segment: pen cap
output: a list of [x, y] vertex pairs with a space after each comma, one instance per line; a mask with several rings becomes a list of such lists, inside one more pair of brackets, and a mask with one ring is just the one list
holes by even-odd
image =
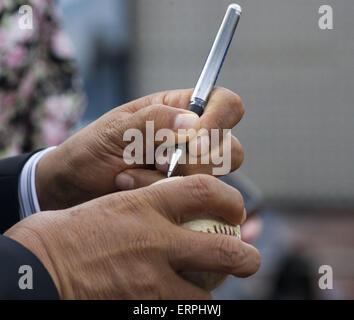
[[234, 35], [242, 10], [240, 6], [236, 4], [231, 4], [228, 8], [222, 23], [218, 32], [200, 76], [192, 96], [191, 101], [192, 102], [198, 99], [206, 103], [212, 90], [214, 87], [221, 69]]

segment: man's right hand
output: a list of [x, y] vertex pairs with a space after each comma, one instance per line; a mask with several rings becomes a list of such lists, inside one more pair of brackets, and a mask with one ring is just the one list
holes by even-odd
[[42, 212], [23, 220], [7, 231], [5, 235], [19, 242], [30, 250], [40, 259], [51, 275], [62, 299], [207, 299], [211, 297], [209, 293], [182, 279], [178, 273], [182, 271], [212, 271], [243, 277], [251, 275], [258, 270], [260, 263], [260, 255], [255, 248], [231, 236], [203, 233], [187, 230], [178, 226], [181, 222], [189, 220], [196, 216], [207, 213], [222, 217], [234, 225], [244, 222], [245, 214], [242, 197], [238, 191], [213, 177], [205, 175], [195, 175], [160, 185], [146, 187], [132, 191], [121, 192], [102, 197], [67, 210]]
[[[169, 129], [170, 143], [171, 147], [187, 139], [186, 134], [178, 134], [179, 129], [194, 129], [194, 135], [200, 129], [207, 131], [211, 140], [211, 129], [217, 129], [220, 133], [224, 129], [230, 129], [237, 125], [244, 113], [244, 107], [240, 97], [227, 89], [216, 87], [211, 93], [208, 105], [200, 119], [195, 113], [187, 110], [193, 89], [166, 91], [150, 95], [128, 103], [112, 110], [77, 133], [42, 158], [36, 168], [36, 190], [40, 206], [43, 211], [65, 209], [117, 191], [125, 191], [147, 186], [166, 177], [167, 165], [158, 164], [156, 150], [161, 142], [153, 138], [162, 129]], [[237, 169], [243, 161], [243, 149], [237, 138], [231, 135], [231, 145], [224, 141], [220, 141], [220, 146], [215, 146], [209, 153], [228, 154], [231, 166], [224, 174]], [[136, 162], [143, 162], [127, 164], [126, 147], [132, 143], [130, 135], [125, 142], [124, 136], [132, 129], [137, 130], [141, 133], [143, 138], [140, 142], [136, 139], [137, 147], [136, 153], [143, 152], [146, 156], [146, 149], [153, 147], [153, 156], [149, 161], [143, 157]], [[203, 163], [200, 154], [197, 159], [197, 164], [190, 162], [179, 165], [180, 174], [184, 176], [195, 174], [213, 174], [213, 168], [221, 165], [211, 160], [207, 163]], [[192, 135], [189, 146], [195, 145], [198, 149], [198, 138]], [[152, 121], [154, 125], [151, 136], [147, 134], [147, 124]], [[200, 139], [200, 152], [202, 143], [206, 139]], [[207, 144], [209, 151], [209, 138]]]

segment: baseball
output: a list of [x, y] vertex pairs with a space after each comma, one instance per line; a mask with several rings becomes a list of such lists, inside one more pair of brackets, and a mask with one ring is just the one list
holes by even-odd
[[[235, 226], [230, 224], [224, 220], [220, 218], [209, 215], [204, 215], [202, 216], [187, 222], [182, 223], [181, 226], [186, 229], [208, 233], [223, 234], [236, 237], [236, 238], [241, 239], [240, 225]], [[185, 279], [206, 290], [211, 291], [218, 287], [222, 282], [226, 279], [227, 275], [217, 273], [209, 272], [185, 272], [181, 274]], [[153, 185], [155, 185], [182, 178], [183, 177], [172, 177], [155, 182]]]

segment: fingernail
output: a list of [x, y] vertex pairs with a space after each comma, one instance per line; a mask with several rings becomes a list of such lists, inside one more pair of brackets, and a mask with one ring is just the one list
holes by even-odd
[[178, 129], [192, 129], [196, 127], [198, 122], [200, 121], [199, 117], [195, 114], [190, 113], [192, 114], [182, 113], [184, 114], [178, 114], [175, 119], [174, 126], [174, 131], [178, 131]]
[[134, 188], [134, 178], [127, 174], [123, 173], [118, 175], [117, 174], [115, 181], [117, 187], [121, 190], [130, 190]]

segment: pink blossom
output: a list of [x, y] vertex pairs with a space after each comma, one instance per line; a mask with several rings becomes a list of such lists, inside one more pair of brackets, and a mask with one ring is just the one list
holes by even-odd
[[61, 143], [65, 140], [66, 140], [69, 134], [67, 129], [64, 123], [50, 119], [47, 119], [43, 121], [42, 126], [42, 133], [41, 131], [43, 142], [47, 145], [57, 145]]
[[6, 125], [8, 118], [8, 112], [10, 108], [13, 108], [16, 101], [16, 99], [15, 95], [11, 94], [4, 94], [0, 100], [0, 127], [3, 127], [1, 126]]
[[45, 11], [46, 8], [47, 10], [48, 4], [51, 5], [52, 0], [30, 0], [31, 4], [35, 7], [35, 11], [39, 11], [41, 13]]
[[31, 94], [34, 89], [35, 82], [35, 78], [33, 74], [34, 73], [30, 73], [28, 74], [27, 74], [21, 85], [19, 89], [19, 94], [21, 98], [26, 98]]
[[60, 95], [56, 96], [53, 96], [49, 97], [45, 103], [46, 114], [51, 118], [56, 119], [59, 121], [66, 121], [71, 120], [73, 109], [73, 100], [72, 96], [68, 95]]
[[6, 47], [7, 38], [6, 33], [0, 30], [0, 50]]
[[63, 59], [73, 58], [73, 53], [74, 51], [71, 43], [67, 36], [61, 31], [57, 31], [59, 32], [56, 32], [52, 39], [52, 49], [55, 54], [59, 57]]
[[6, 44], [7, 48], [11, 49], [15, 47], [15, 45], [20, 43], [28, 39], [33, 35], [34, 31], [35, 30], [22, 30], [19, 28], [18, 21], [18, 15], [14, 15], [9, 18], [9, 22], [7, 27], [6, 30], [6, 37], [7, 35]]
[[17, 46], [14, 48], [14, 50], [7, 54], [7, 55], [5, 58], [5, 63], [8, 67], [13, 68], [15, 68], [19, 66], [23, 63], [26, 53], [25, 47]]
[[2, 96], [1, 107], [1, 114], [5, 109], [5, 111], [11, 107], [15, 107], [14, 106], [16, 100], [16, 96], [13, 94], [4, 94], [3, 98]]

